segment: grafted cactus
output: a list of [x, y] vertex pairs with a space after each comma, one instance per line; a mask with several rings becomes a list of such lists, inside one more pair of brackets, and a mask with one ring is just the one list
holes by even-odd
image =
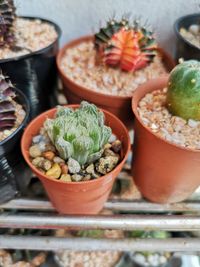
[[110, 66], [114, 67], [118, 67], [122, 70], [129, 71], [135, 71], [139, 69], [143, 68], [149, 63], [150, 63], [157, 52], [157, 45], [153, 36], [153, 32], [148, 30], [144, 27], [140, 26], [139, 22], [137, 20], [131, 25], [127, 19], [123, 19], [120, 21], [112, 20], [108, 22], [106, 27], [100, 29], [99, 33], [95, 34], [95, 45], [97, 53], [97, 62], [102, 62]]

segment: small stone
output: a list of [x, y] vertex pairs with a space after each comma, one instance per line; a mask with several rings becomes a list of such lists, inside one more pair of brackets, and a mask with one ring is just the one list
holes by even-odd
[[32, 140], [34, 144], [38, 144], [42, 139], [42, 135], [36, 135], [38, 136], [34, 136]]
[[113, 150], [109, 149], [105, 149], [103, 153], [103, 156], [116, 156], [116, 154], [117, 153], [113, 152]]
[[111, 143], [115, 141], [116, 141], [117, 137], [116, 139], [116, 135], [112, 134], [110, 137], [108, 142]]
[[72, 180], [72, 181], [76, 182], [80, 182], [83, 178], [84, 177], [79, 174], [74, 174], [71, 176]]
[[78, 173], [81, 169], [81, 167], [78, 161], [74, 160], [73, 158], [69, 158], [68, 163], [69, 172], [73, 174]]
[[164, 256], [160, 256], [160, 260], [159, 258], [160, 264], [165, 264], [167, 261], [166, 257]]
[[199, 121], [196, 121], [192, 119], [189, 119], [188, 121], [188, 125], [193, 128], [197, 127], [199, 125]]
[[87, 174], [87, 175], [83, 177], [83, 181], [87, 181], [92, 179], [92, 176], [89, 174]]
[[68, 166], [66, 164], [62, 163], [60, 164], [61, 168], [62, 174], [68, 174]]
[[65, 163], [65, 161], [61, 158], [57, 156], [56, 156], [53, 158], [53, 162], [56, 163], [60, 164], [61, 163]]
[[30, 147], [29, 150], [29, 155], [33, 158], [34, 158], [38, 157], [42, 155], [42, 151], [40, 149], [38, 145], [34, 145]]
[[6, 137], [10, 135], [12, 132], [9, 130], [4, 130], [4, 134]]
[[52, 167], [52, 168], [47, 171], [46, 174], [48, 176], [52, 178], [58, 179], [60, 177], [61, 173], [61, 166], [60, 168], [59, 164], [55, 163]]
[[43, 158], [45, 158], [51, 161], [52, 161], [55, 156], [55, 153], [51, 151], [45, 151], [45, 153], [44, 151], [42, 155], [45, 157]]
[[119, 155], [118, 157], [114, 156], [106, 156], [108, 157], [100, 158], [98, 163], [96, 164], [96, 168], [97, 172], [101, 173], [102, 174], [106, 174], [114, 169], [117, 164], [119, 160]]
[[49, 171], [47, 170], [51, 169], [52, 165], [51, 161], [50, 161], [46, 159], [44, 159], [44, 162], [43, 160], [41, 168], [45, 170], [45, 171]]
[[105, 149], [109, 149], [113, 146], [109, 143], [108, 143], [104, 145], [104, 151]]
[[72, 182], [71, 176], [68, 174], [62, 174], [60, 178], [61, 181], [70, 182]]
[[49, 143], [45, 143], [45, 151], [51, 151], [55, 153], [56, 152], [56, 148], [51, 144]]
[[41, 142], [36, 145], [38, 145], [41, 152], [45, 151], [46, 149], [46, 143], [42, 141]]
[[37, 167], [41, 166], [41, 165], [44, 160], [44, 158], [42, 157], [37, 157], [32, 160], [32, 164]]
[[90, 164], [86, 169], [86, 172], [89, 174], [93, 174], [95, 170], [94, 169], [94, 164]]
[[119, 140], [117, 140], [112, 143], [112, 148], [115, 153], [119, 153], [122, 147], [122, 142]]
[[199, 34], [200, 29], [199, 25], [195, 24], [192, 24], [189, 28], [189, 30], [192, 34], [197, 35]]

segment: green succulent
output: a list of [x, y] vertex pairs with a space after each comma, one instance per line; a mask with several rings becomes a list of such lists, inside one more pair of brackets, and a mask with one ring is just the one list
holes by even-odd
[[56, 115], [54, 119], [47, 119], [44, 124], [46, 130], [50, 139], [56, 148], [61, 158], [65, 160], [69, 159], [70, 157], [78, 161], [82, 165], [90, 163], [95, 161], [100, 158], [103, 152], [103, 147], [108, 141], [112, 133], [112, 131], [110, 127], [105, 126], [104, 121], [105, 121], [103, 112], [99, 110], [96, 106], [85, 101], [83, 101], [78, 109], [73, 110], [73, 109], [66, 107], [58, 107]]
[[200, 120], [200, 62], [196, 60], [188, 60], [178, 65], [174, 68], [170, 74], [168, 85], [167, 100], [167, 106], [170, 112], [174, 115], [179, 116], [187, 120], [189, 119]]

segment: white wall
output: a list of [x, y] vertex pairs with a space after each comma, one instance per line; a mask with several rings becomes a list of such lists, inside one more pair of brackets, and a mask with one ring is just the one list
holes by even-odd
[[200, 12], [200, 0], [15, 0], [17, 5], [18, 14], [23, 15], [32, 15], [45, 17], [53, 20], [61, 26], [63, 33], [61, 43], [62, 44], [76, 37], [94, 32], [94, 30], [98, 29], [99, 24], [102, 23], [109, 18], [115, 13], [119, 17], [125, 13], [131, 12], [133, 18], [136, 16], [141, 16], [144, 20], [148, 19], [149, 22], [153, 27], [156, 33], [158, 40], [162, 47], [163, 47], [172, 53], [174, 46], [174, 41], [173, 24], [176, 19], [182, 15], [196, 12]]

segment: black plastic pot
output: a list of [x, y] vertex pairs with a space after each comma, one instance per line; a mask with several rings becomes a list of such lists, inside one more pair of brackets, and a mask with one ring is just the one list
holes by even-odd
[[185, 39], [180, 33], [180, 28], [183, 28], [188, 29], [190, 25], [195, 24], [199, 24], [200, 22], [200, 13], [195, 13], [197, 14], [192, 14], [181, 17], [177, 20], [176, 21], [174, 25], [174, 29], [176, 34], [177, 40], [177, 44], [176, 46], [175, 57], [178, 62], [179, 57], [180, 58], [182, 58], [186, 60], [191, 59], [195, 59], [200, 60], [200, 49], [195, 46]]
[[21, 17], [23, 18], [32, 20], [37, 19], [48, 23], [53, 25], [58, 35], [57, 39], [51, 44], [47, 47], [37, 51], [29, 53], [29, 54], [13, 58], [5, 59], [0, 60], [0, 67], [3, 71], [3, 73], [9, 76], [11, 81], [15, 84], [16, 87], [23, 91], [28, 98], [30, 102], [31, 112], [31, 119], [45, 110], [49, 109], [50, 105], [50, 99], [56, 86], [57, 81], [56, 56], [58, 49], [58, 44], [61, 33], [60, 27], [54, 23], [48, 20], [40, 18], [34, 17]]
[[18, 193], [19, 189], [25, 186], [27, 175], [29, 171], [25, 164], [21, 155], [19, 142], [24, 128], [29, 120], [30, 110], [30, 106], [26, 96], [19, 90], [15, 88], [16, 94], [16, 101], [21, 104], [26, 112], [26, 115], [21, 125], [9, 136], [5, 139], [0, 142], [0, 203], [6, 202], [14, 197]]

